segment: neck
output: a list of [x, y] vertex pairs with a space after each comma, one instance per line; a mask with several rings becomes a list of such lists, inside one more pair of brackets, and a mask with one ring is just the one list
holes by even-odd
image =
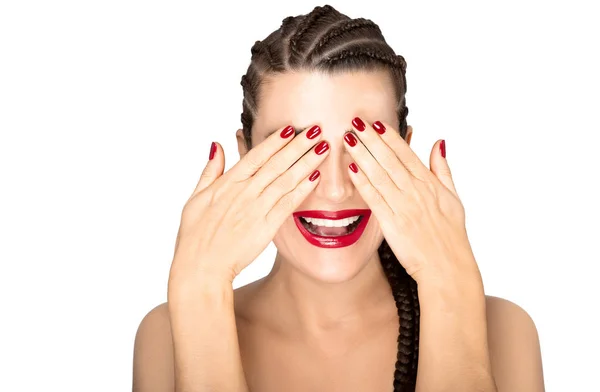
[[371, 328], [375, 325], [381, 325], [391, 319], [397, 319], [397, 312], [391, 289], [377, 253], [372, 257], [362, 270], [350, 279], [342, 282], [327, 282], [317, 280], [294, 267], [292, 263], [285, 261], [278, 251], [273, 269], [261, 282], [262, 290], [269, 302], [268, 306], [277, 324], [284, 331], [311, 337], [325, 337], [331, 333], [355, 332]]

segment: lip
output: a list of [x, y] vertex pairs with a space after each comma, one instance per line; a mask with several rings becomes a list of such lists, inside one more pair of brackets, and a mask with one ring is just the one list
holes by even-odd
[[[294, 221], [299, 230], [306, 240], [313, 245], [323, 248], [337, 248], [349, 246], [353, 244], [359, 240], [369, 220], [371, 213], [371, 209], [350, 209], [346, 210], [335, 211], [313, 210], [298, 211], [293, 213]], [[363, 218], [352, 234], [340, 236], [321, 236], [310, 233], [303, 225], [300, 221], [300, 217], [306, 217], [324, 219], [341, 219], [362, 214]]]

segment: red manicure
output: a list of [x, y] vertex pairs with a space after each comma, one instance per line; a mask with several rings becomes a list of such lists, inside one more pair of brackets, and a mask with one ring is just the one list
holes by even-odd
[[315, 150], [316, 154], [320, 155], [322, 154], [329, 149], [329, 146], [327, 142], [325, 141], [321, 141], [315, 148]]
[[442, 157], [446, 158], [446, 151], [445, 140], [442, 140], [440, 144], [440, 150]]
[[209, 159], [210, 160], [212, 160], [213, 159], [216, 152], [216, 143], [214, 142], [212, 142], [210, 150]]
[[315, 170], [311, 175], [309, 178], [310, 181], [314, 181], [315, 179], [319, 177], [320, 173], [318, 170]]
[[358, 172], [358, 168], [356, 164], [354, 162], [350, 164], [349, 167], [354, 173], [357, 173]]
[[355, 136], [351, 133], [346, 133], [346, 134], [344, 137], [345, 141], [352, 147], [356, 145], [357, 144], [357, 140]]
[[386, 129], [384, 125], [379, 121], [375, 121], [377, 122], [373, 123], [373, 127], [379, 134], [383, 134], [384, 133]]
[[365, 130], [366, 127], [365, 126], [364, 122], [358, 117], [357, 117], [352, 120], [352, 123], [357, 130], [361, 131], [361, 132]]
[[319, 126], [317, 125], [315, 125], [306, 133], [306, 137], [309, 139], [313, 139], [320, 134], [321, 130]]
[[290, 125], [289, 125], [285, 128], [284, 128], [280, 134], [281, 137], [283, 138], [287, 138], [293, 134], [294, 132], [294, 128]]

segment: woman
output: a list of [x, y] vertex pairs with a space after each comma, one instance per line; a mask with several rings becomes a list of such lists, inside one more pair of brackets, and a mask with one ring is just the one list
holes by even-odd
[[[544, 391], [538, 336], [533, 322], [524, 310], [507, 300], [485, 296], [482, 280], [465, 231], [465, 214], [450, 173], [444, 139], [434, 143], [428, 169], [409, 148], [413, 128], [407, 125], [405, 61], [388, 46], [377, 25], [370, 20], [349, 18], [327, 5], [302, 16], [284, 18], [281, 28], [253, 46], [251, 63], [242, 80], [244, 95], [241, 129], [236, 133], [241, 160], [225, 174], [223, 149], [214, 142], [200, 181], [184, 207], [169, 279], [168, 301], [149, 312], [140, 325], [135, 341], [133, 390], [138, 391], [482, 391]], [[232, 280], [263, 251], [272, 239], [278, 250], [273, 269], [266, 277], [233, 291]]]

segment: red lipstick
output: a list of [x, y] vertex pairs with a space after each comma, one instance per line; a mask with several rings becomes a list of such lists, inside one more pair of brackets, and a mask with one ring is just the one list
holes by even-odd
[[[336, 248], [349, 246], [358, 241], [364, 231], [371, 214], [371, 209], [349, 209], [347, 210], [334, 211], [316, 210], [312, 210], [298, 211], [293, 213], [294, 221], [299, 230], [306, 240], [313, 245], [323, 248]], [[361, 221], [351, 234], [336, 236], [323, 236], [311, 233], [303, 224], [300, 220], [300, 217], [305, 217], [323, 219], [332, 219], [334, 220], [347, 218], [358, 215], [362, 215]]]

